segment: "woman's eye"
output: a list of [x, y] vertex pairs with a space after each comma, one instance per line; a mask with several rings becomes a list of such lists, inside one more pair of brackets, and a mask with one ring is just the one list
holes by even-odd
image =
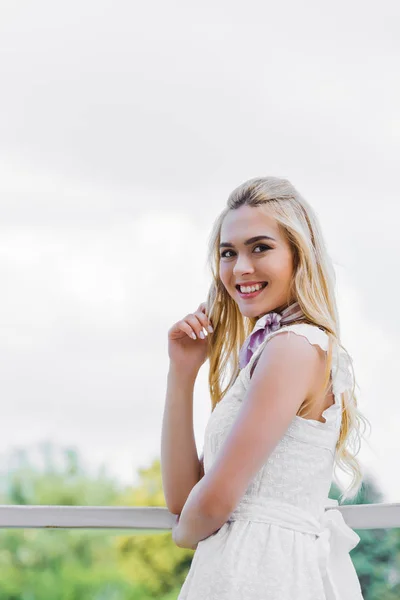
[[[226, 256], [227, 253], [230, 252], [234, 252], [231, 250], [227, 250], [221, 253], [221, 258], [230, 258], [230, 256]], [[260, 244], [262, 245], [257, 245], [254, 249], [254, 250], [257, 248], [267, 249], [271, 249], [272, 248], [266, 245]], [[259, 253], [258, 251], [257, 253]]]
[[270, 249], [272, 248], [266, 245], [259, 245], [254, 248], [257, 248]]

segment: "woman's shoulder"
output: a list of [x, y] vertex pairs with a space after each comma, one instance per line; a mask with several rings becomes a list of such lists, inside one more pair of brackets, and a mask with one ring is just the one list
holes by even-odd
[[331, 336], [321, 327], [315, 324], [306, 322], [302, 322], [285, 325], [274, 331], [269, 333], [254, 353], [249, 362], [243, 370], [245, 379], [249, 380], [263, 349], [270, 339], [277, 335], [282, 335], [286, 332], [291, 332], [297, 335], [302, 336], [308, 340], [310, 344], [320, 347], [323, 351], [328, 352], [329, 346], [329, 339], [333, 338], [332, 351], [332, 375], [335, 391], [339, 393], [352, 388], [354, 380], [352, 360], [348, 353], [342, 348], [341, 344]]
[[281, 336], [287, 333], [293, 333], [299, 336], [306, 338], [310, 344], [319, 346], [321, 348], [325, 351], [327, 351], [329, 347], [329, 336], [323, 329], [313, 324], [304, 322], [282, 325], [280, 328], [268, 334], [260, 345], [256, 349], [247, 365], [242, 369], [245, 380], [249, 380], [261, 354], [263, 349], [272, 338], [279, 335]]

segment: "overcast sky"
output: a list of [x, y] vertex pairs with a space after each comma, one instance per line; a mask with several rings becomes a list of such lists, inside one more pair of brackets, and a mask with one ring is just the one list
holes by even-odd
[[[211, 280], [206, 266], [207, 239], [213, 222], [233, 189], [250, 177], [271, 175], [288, 178], [317, 211], [335, 265], [343, 342], [353, 357], [359, 387], [359, 407], [371, 423], [372, 432], [358, 457], [366, 471], [375, 475], [387, 502], [400, 502], [400, 484], [397, 467], [400, 448], [400, 408], [397, 377], [399, 360], [400, 320], [397, 309], [399, 261], [400, 53], [400, 4], [394, 1], [366, 4], [361, 1], [326, 3], [204, 2], [200, 4], [73, 1], [66, 3], [3, 0], [0, 5], [0, 275], [3, 289], [0, 298], [0, 377], [3, 417], [1, 421], [0, 454], [4, 456], [13, 448], [33, 446], [44, 440], [77, 447], [93, 470], [102, 463], [123, 482], [132, 483], [137, 470], [160, 456], [160, 439], [168, 369], [167, 332], [170, 326], [204, 301]], [[195, 436], [200, 454], [210, 409], [207, 362], [200, 372], [195, 388]]]

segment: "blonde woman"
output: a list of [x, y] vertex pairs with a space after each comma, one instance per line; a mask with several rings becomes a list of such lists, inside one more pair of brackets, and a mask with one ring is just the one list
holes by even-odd
[[[360, 424], [366, 421], [357, 408], [354, 374], [351, 359], [341, 342], [334, 288], [335, 276], [315, 212], [287, 179], [265, 177], [248, 180], [230, 193], [225, 210], [217, 218], [210, 237], [209, 262], [213, 280], [205, 303], [172, 326], [167, 334], [170, 365], [162, 434], [161, 455], [163, 486], [168, 510], [178, 517], [171, 533], [178, 547], [195, 549], [191, 566], [177, 600], [362, 600], [362, 590], [349, 553], [358, 543], [360, 538], [345, 522], [335, 500], [327, 499], [336, 464], [353, 475], [349, 494], [340, 497], [354, 497], [362, 483], [362, 472], [354, 454], [349, 449], [351, 435], [360, 441]], [[208, 358], [212, 411], [205, 431], [204, 456], [199, 460], [193, 433], [193, 388], [200, 368]]]

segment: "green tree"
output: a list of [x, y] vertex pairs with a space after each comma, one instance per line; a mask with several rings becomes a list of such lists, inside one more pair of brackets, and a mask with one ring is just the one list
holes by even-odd
[[[194, 550], [178, 548], [172, 540], [171, 531], [154, 532], [154, 529], [136, 534], [120, 536], [115, 542], [121, 561], [121, 565], [125, 576], [141, 584], [151, 596], [164, 599], [175, 598], [186, 576], [194, 554]], [[161, 469], [161, 462], [157, 459], [147, 468], [139, 469], [139, 483], [130, 489], [126, 489], [125, 493], [119, 496], [117, 504], [127, 506], [151, 506], [166, 507], [162, 484]]]
[[[1, 529], [0, 534], [0, 600], [81, 600], [86, 597], [95, 600], [137, 600], [142, 597], [141, 587], [125, 580], [120, 570], [112, 536], [108, 530], [18, 529]], [[88, 476], [82, 468], [78, 451], [70, 448], [58, 451], [48, 442], [41, 446], [44, 468], [39, 468], [30, 461], [31, 452], [27, 450], [15, 450], [6, 460], [6, 471], [1, 474], [0, 504], [17, 505], [112, 505], [121, 492], [120, 487], [103, 473], [94, 478]]]

